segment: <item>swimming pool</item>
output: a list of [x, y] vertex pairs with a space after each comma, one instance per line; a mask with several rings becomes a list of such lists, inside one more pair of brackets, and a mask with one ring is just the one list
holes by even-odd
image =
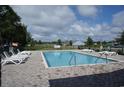
[[48, 67], [55, 67], [68, 66], [72, 66], [86, 64], [95, 64], [102, 63], [106, 63], [106, 61], [109, 62], [114, 61], [109, 59], [106, 60], [105, 58], [101, 58], [94, 56], [83, 54], [75, 52], [69, 51], [50, 51], [48, 52], [43, 52], [44, 58], [44, 59], [46, 62]]

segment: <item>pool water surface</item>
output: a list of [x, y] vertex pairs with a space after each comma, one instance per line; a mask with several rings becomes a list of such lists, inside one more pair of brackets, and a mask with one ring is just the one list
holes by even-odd
[[102, 58], [94, 56], [83, 54], [75, 52], [69, 51], [51, 51], [49, 52], [43, 52], [44, 57], [47, 63], [48, 67], [54, 67], [69, 66], [79, 65], [86, 64], [93, 64], [104, 63], [113, 61], [114, 60], [107, 59], [107, 60], [104, 58]]

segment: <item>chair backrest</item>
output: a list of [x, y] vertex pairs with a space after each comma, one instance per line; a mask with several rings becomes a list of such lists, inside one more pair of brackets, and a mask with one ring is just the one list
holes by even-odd
[[3, 53], [6, 58], [10, 57], [10, 55], [6, 52], [4, 51]]
[[11, 50], [9, 51], [13, 54], [11, 55], [16, 55], [14, 52], [14, 50]]
[[5, 59], [5, 57], [2, 53], [0, 56], [1, 56], [1, 59]]
[[18, 48], [17, 51], [19, 54], [21, 52]]

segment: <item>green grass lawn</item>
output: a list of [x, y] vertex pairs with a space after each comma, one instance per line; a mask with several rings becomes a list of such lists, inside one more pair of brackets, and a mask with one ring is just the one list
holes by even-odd
[[[54, 44], [36, 44], [33, 46], [29, 46], [31, 47], [26, 46], [25, 49], [26, 50], [57, 50], [57, 49], [54, 48]], [[63, 46], [59, 49], [58, 50], [64, 50], [73, 49], [78, 49], [73, 47], [73, 46]], [[119, 54], [124, 54], [124, 50], [123, 52], [122, 49], [116, 49], [118, 48], [114, 49], [112, 47], [111, 51], [115, 51]], [[91, 49], [93, 49], [97, 52], [101, 51], [99, 49], [100, 46], [92, 46]], [[107, 48], [107, 47], [104, 47], [103, 51], [108, 49]], [[84, 48], [88, 48], [86, 47], [81, 47]]]
[[[54, 48], [54, 44], [36, 44], [36, 45], [28, 47], [27, 45], [25, 48], [25, 50], [57, 50]], [[74, 49], [73, 46], [63, 46], [60, 48], [61, 50], [66, 49]]]
[[[33, 46], [29, 46], [31, 47], [26, 46], [25, 49], [26, 50], [57, 50], [54, 48], [54, 44], [36, 44]], [[64, 50], [69, 49], [78, 49], [73, 47], [73, 46], [60, 46], [62, 47], [58, 50], [63, 50], [66, 49]], [[100, 46], [92, 46], [91, 49], [99, 49]], [[89, 47], [83, 46], [82, 45], [81, 49], [83, 48], [87, 48]]]

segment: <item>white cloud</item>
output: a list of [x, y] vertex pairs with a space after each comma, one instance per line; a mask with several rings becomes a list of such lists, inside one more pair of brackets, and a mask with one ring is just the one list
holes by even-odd
[[43, 36], [37, 34], [33, 34], [32, 37], [33, 38], [38, 39], [36, 40], [41, 40], [39, 39]]
[[74, 29], [77, 31], [81, 32], [82, 30], [82, 29], [81, 25], [77, 24], [74, 24], [71, 26], [73, 30]]
[[102, 24], [96, 24], [93, 26], [90, 25], [85, 22], [76, 22], [76, 24], [75, 22], [73, 26], [72, 24], [73, 29], [69, 28], [71, 29], [71, 35], [73, 31], [73, 34], [77, 35], [82, 38], [80, 39], [82, 40], [86, 40], [87, 37], [90, 36], [95, 40], [113, 40], [117, 35], [117, 33], [115, 33], [116, 30], [116, 32], [120, 29], [119, 28], [115, 28], [110, 25], [104, 23]]
[[91, 36], [94, 36], [94, 34], [95, 33], [91, 32], [90, 31], [89, 36], [93, 37]]
[[113, 15], [113, 24], [116, 26], [124, 26], [124, 11], [122, 11]]
[[[12, 7], [22, 19], [22, 20], [28, 27], [28, 31], [31, 32], [32, 36], [36, 39], [47, 40], [49, 39], [52, 40], [53, 34], [55, 35], [59, 35], [60, 33], [64, 33], [66, 28], [73, 23], [76, 19], [74, 14], [72, 10], [67, 6], [12, 6]], [[38, 36], [41, 35], [41, 38]], [[39, 37], [37, 38], [35, 38], [35, 37]]]
[[78, 10], [79, 12], [82, 16], [93, 17], [97, 15], [98, 9], [97, 10], [96, 6], [94, 6], [88, 5], [90, 6], [86, 5], [81, 5], [83, 6], [78, 6]]
[[[113, 39], [116, 35], [116, 31], [120, 30], [119, 29], [118, 27], [114, 27], [105, 23], [90, 25], [85, 21], [77, 20], [75, 15], [73, 11], [67, 6], [12, 6], [12, 7], [22, 19], [22, 22], [27, 25], [28, 29], [28, 30], [32, 35], [33, 38], [37, 40], [49, 41], [58, 39], [59, 38], [63, 40], [81, 40], [85, 41], [88, 36], [90, 35], [95, 40], [109, 40]], [[84, 16], [93, 17], [97, 15], [98, 9], [94, 6], [78, 6], [79, 11], [82, 16]], [[113, 16], [113, 23], [116, 23], [117, 20], [121, 20], [116, 16], [122, 16], [123, 19], [122, 13]], [[122, 21], [121, 23], [123, 23]]]
[[51, 27], [49, 26], [53, 27], [55, 26], [55, 27], [59, 26], [58, 27], [64, 26], [72, 22], [75, 18], [75, 17], [72, 11], [66, 6], [13, 6], [14, 10], [18, 12], [17, 13], [21, 16], [23, 16], [22, 19], [26, 24], [30, 24], [40, 26], [47, 26]]

